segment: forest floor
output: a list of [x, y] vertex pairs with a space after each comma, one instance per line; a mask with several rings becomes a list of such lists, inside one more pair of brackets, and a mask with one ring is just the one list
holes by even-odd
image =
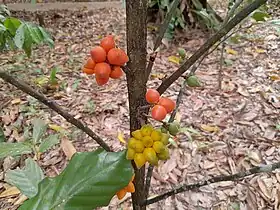
[[[194, 183], [218, 175], [229, 175], [256, 166], [280, 161], [280, 62], [280, 33], [271, 25], [264, 23], [245, 30], [240, 30], [235, 37], [227, 42], [224, 52], [225, 64], [220, 66], [220, 51], [216, 51], [208, 56], [198, 69], [197, 74], [204, 86], [194, 89], [185, 88], [182, 101], [176, 119], [181, 121], [183, 127], [190, 131], [179, 135], [177, 144], [171, 145], [171, 159], [160, 163], [153, 173], [150, 196], [159, 194], [181, 183]], [[120, 46], [125, 48], [125, 10], [119, 8], [83, 8], [77, 11], [63, 10], [51, 10], [44, 12], [46, 27], [55, 38], [55, 48], [51, 49], [46, 46], [37, 47], [29, 59], [21, 52], [2, 53], [0, 57], [0, 67], [33, 86], [61, 105], [77, 118], [84, 122], [107, 142], [114, 151], [124, 149], [124, 144], [119, 141], [117, 135], [122, 132], [127, 139], [129, 132], [129, 122], [126, 78], [111, 81], [105, 86], [97, 86], [94, 77], [84, 75], [81, 70], [91, 47], [98, 44], [101, 37], [111, 33], [116, 34], [120, 40]], [[237, 182], [228, 181], [202, 187], [194, 191], [181, 193], [149, 206], [148, 209], [185, 209], [189, 210], [206, 209], [224, 210], [229, 209], [264, 209], [280, 209], [280, 170], [270, 173], [257, 174]], [[68, 144], [73, 145], [77, 151], [92, 151], [99, 146], [84, 133], [65, 121], [62, 117], [12, 86], [0, 79], [0, 117], [8, 142], [22, 141], [25, 128], [30, 128], [32, 120], [36, 117], [44, 119], [50, 126], [48, 133], [54, 133], [61, 129], [67, 131]], [[168, 56], [176, 56], [178, 47], [185, 48], [189, 57], [210, 36], [196, 29], [176, 33], [176, 38], [160, 51], [156, 60], [148, 87], [157, 87], [165, 75], [169, 75], [178, 68], [178, 64], [171, 62]], [[59, 145], [44, 154], [38, 162], [47, 176], [55, 176], [63, 170], [67, 164], [67, 155], [62, 148], [66, 145]], [[22, 197], [18, 192], [14, 195], [2, 196], [5, 189], [4, 175], [6, 170], [22, 165], [23, 161], [7, 157], [0, 165], [0, 209], [15, 209], [20, 205]], [[123, 201], [118, 201], [114, 196], [109, 207], [101, 209], [132, 209], [128, 194]], [[60, 85], [59, 89], [51, 90], [44, 85], [54, 67], [58, 70], [57, 78]], [[165, 95], [175, 100], [183, 81], [181, 78], [166, 91]], [[36, 13], [27, 11], [14, 11], [13, 15], [28, 21], [36, 21]], [[218, 88], [220, 69], [222, 73], [221, 88]], [[150, 32], [149, 41], [154, 37]]]

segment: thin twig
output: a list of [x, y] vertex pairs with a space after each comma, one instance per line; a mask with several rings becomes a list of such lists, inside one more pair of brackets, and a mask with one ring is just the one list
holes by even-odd
[[162, 82], [162, 84], [156, 89], [158, 90], [160, 94], [164, 93], [167, 88], [174, 82], [184, 73], [200, 58], [218, 41], [223, 37], [243, 20], [252, 12], [262, 5], [266, 3], [268, 1], [266, 0], [256, 0], [250, 4], [233, 17], [229, 22], [205, 42], [189, 59], [170, 76]]
[[220, 59], [218, 73], [218, 89], [221, 90], [222, 82], [222, 73], [224, 61], [224, 54], [225, 44], [223, 43], [222, 45]]
[[277, 163], [255, 167], [252, 168], [246, 171], [227, 176], [217, 176], [204, 181], [199, 182], [194, 184], [184, 184], [180, 186], [175, 187], [174, 189], [162, 194], [155, 197], [147, 200], [142, 203], [141, 205], [148, 205], [159, 201], [165, 199], [170, 196], [183, 192], [196, 189], [206, 185], [223, 181], [236, 181], [244, 178], [251, 175], [259, 173], [262, 173], [267, 172], [265, 173], [271, 172], [276, 169], [280, 168], [280, 162], [277, 162]]
[[157, 55], [157, 53], [156, 51], [160, 45], [166, 31], [168, 27], [170, 21], [178, 6], [180, 2], [180, 0], [175, 0], [172, 5], [169, 12], [167, 14], [164, 21], [160, 27], [158, 36], [157, 37], [154, 46], [152, 56], [150, 56], [149, 62], [148, 64], [146, 74], [147, 72], [147, 79], [150, 74], [152, 70], [153, 65]]
[[244, 0], [237, 0], [233, 6], [228, 12], [228, 13], [223, 22], [222, 28], [224, 25], [224, 23], [225, 25], [234, 14], [235, 10], [240, 6], [243, 1]]
[[[176, 101], [176, 106], [171, 115], [169, 119], [168, 123], [172, 123], [174, 120], [180, 104], [182, 102], [182, 98], [185, 87], [184, 83], [183, 82], [179, 91]], [[151, 182], [152, 173], [153, 173], [154, 166], [150, 165], [149, 165], [146, 177], [145, 188], [145, 198], [146, 200], [149, 193], [149, 190]]]
[[5, 81], [13, 85], [24, 92], [31, 96], [32, 96], [47, 106], [51, 109], [55, 111], [68, 121], [70, 123], [74, 125], [78, 128], [85, 132], [87, 134], [93, 139], [103, 148], [107, 151], [111, 151], [110, 147], [95, 133], [88, 127], [78, 120], [67, 111], [62, 109], [59, 105], [42, 94], [38, 92], [33, 88], [24, 82], [14, 78], [14, 77], [5, 72], [0, 71], [0, 78], [1, 78]]

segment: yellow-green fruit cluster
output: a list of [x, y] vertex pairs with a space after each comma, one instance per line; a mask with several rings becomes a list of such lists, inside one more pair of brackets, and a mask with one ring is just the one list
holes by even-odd
[[159, 160], [165, 160], [169, 159], [169, 151], [166, 145], [168, 144], [169, 134], [163, 133], [160, 129], [158, 130], [154, 129], [151, 125], [142, 125], [141, 129], [133, 131], [132, 134], [132, 138], [129, 139], [128, 144], [128, 148], [126, 156], [128, 160], [134, 160], [135, 163], [138, 169], [142, 167], [147, 162], [148, 162], [152, 165], [157, 166]]

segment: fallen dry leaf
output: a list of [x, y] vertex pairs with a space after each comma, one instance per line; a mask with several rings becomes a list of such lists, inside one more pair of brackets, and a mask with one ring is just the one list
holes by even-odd
[[20, 194], [20, 192], [18, 188], [14, 186], [11, 186], [9, 187], [4, 191], [0, 194], [0, 198], [2, 198], [16, 195]]
[[209, 132], [214, 132], [215, 133], [219, 132], [219, 127], [217, 126], [209, 125], [201, 124], [200, 126], [202, 130]]
[[65, 138], [62, 138], [61, 143], [61, 147], [68, 160], [70, 160], [72, 156], [76, 153], [76, 150], [71, 141], [70, 142], [67, 138], [63, 137]]

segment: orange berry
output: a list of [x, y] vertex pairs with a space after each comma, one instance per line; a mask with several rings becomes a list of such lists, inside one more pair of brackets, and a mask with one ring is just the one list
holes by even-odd
[[84, 66], [85, 68], [94, 69], [95, 67], [95, 62], [91, 59], [93, 58], [88, 58], [88, 59], [85, 65]]
[[129, 182], [129, 183], [126, 188], [125, 188], [127, 192], [134, 193], [135, 192], [135, 188], [133, 183], [131, 182]]
[[119, 67], [121, 66], [114, 66], [113, 65], [112, 70], [110, 74], [110, 78], [115, 79], [116, 79], [120, 78], [123, 74], [123, 72], [121, 68]]
[[84, 67], [82, 71], [84, 72], [82, 73], [87, 73], [85, 74], [91, 75], [95, 73], [94, 69]]
[[160, 95], [158, 91], [154, 89], [148, 89], [145, 96], [146, 97], [146, 101], [151, 104], [154, 104], [158, 102], [160, 97]]
[[97, 63], [94, 70], [96, 74], [96, 76], [97, 74], [99, 78], [109, 78], [110, 72], [111, 74], [111, 69], [110, 65], [104, 62], [100, 63]]
[[99, 86], [105, 85], [109, 80], [109, 77], [105, 78], [100, 78], [97, 74], [95, 78], [97, 83]]
[[159, 105], [155, 105], [152, 109], [151, 112], [152, 118], [156, 120], [160, 121], [164, 119], [165, 119], [166, 115], [167, 115], [167, 111], [166, 110], [163, 106]]
[[129, 61], [129, 59], [125, 52], [121, 49], [117, 48], [113, 48], [108, 52], [107, 57], [107, 58], [110, 64], [113, 65], [122, 66]]
[[113, 35], [108, 35], [108, 36], [102, 39], [100, 43], [100, 45], [106, 52], [107, 53], [113, 48], [115, 48], [115, 44], [114, 37]]
[[158, 105], [159, 105], [163, 106], [166, 110], [168, 114], [169, 113], [171, 112], [175, 109], [176, 103], [172, 100], [170, 99], [165, 97], [161, 97], [159, 100]]
[[122, 189], [116, 193], [117, 196], [119, 200], [123, 199], [125, 196], [127, 192], [125, 188], [123, 189]]
[[106, 59], [106, 52], [101, 46], [97, 46], [93, 48], [90, 52], [92, 60], [96, 63], [104, 62]]

